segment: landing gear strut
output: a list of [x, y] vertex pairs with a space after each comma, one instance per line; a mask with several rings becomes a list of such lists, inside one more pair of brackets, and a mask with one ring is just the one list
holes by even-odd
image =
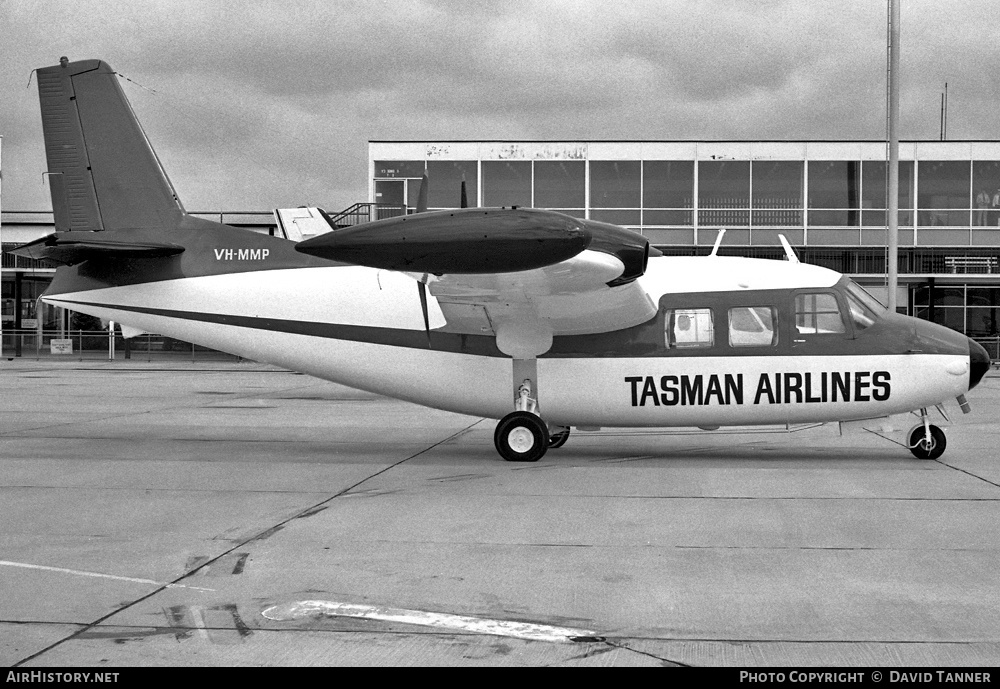
[[537, 413], [537, 402], [531, 395], [531, 380], [526, 378], [519, 388], [515, 404], [516, 410], [502, 418], [497, 425], [494, 436], [495, 448], [506, 461], [534, 462], [539, 460], [550, 446], [550, 439], [547, 425]]
[[929, 418], [926, 409], [921, 409], [921, 418], [922, 424], [913, 428], [908, 437], [908, 445], [913, 455], [919, 459], [936, 460], [943, 454], [946, 448], [946, 437], [944, 431], [937, 426], [929, 423]]

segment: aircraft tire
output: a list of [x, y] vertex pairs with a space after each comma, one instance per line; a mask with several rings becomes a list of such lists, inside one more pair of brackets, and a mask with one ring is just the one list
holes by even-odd
[[545, 453], [549, 445], [549, 439], [547, 427], [544, 421], [536, 415], [526, 411], [516, 411], [502, 418], [497, 424], [494, 436], [495, 446], [500, 455], [507, 461], [531, 462], [538, 461]]
[[925, 440], [924, 426], [920, 425], [912, 429], [909, 436], [909, 445], [912, 453], [917, 459], [935, 460], [942, 456], [946, 448], [946, 437], [944, 431], [940, 428], [934, 425], [930, 425], [931, 442], [930, 447], [927, 447]]
[[570, 429], [569, 428], [549, 436], [548, 449], [556, 449], [562, 447], [568, 440], [570, 433]]

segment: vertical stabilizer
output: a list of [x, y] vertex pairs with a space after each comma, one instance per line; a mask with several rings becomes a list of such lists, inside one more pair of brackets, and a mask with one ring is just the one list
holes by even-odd
[[63, 60], [60, 65], [37, 70], [44, 138], [56, 230], [113, 230], [137, 228], [170, 229], [178, 225], [185, 213], [118, 82], [118, 76], [108, 64], [97, 60], [70, 62]]

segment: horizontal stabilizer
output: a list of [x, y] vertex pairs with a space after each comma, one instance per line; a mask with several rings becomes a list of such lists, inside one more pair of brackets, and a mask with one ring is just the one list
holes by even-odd
[[297, 251], [322, 258], [382, 269], [439, 274], [465, 274], [502, 273], [530, 270], [555, 264], [575, 256], [588, 247], [592, 238], [578, 219], [557, 212], [534, 209], [499, 208], [473, 208], [400, 216], [331, 231], [295, 245]]
[[23, 257], [39, 260], [47, 260], [66, 265], [72, 265], [96, 258], [150, 258], [172, 256], [185, 251], [182, 246], [165, 243], [142, 242], [129, 239], [116, 238], [113, 232], [68, 231], [55, 233], [21, 246], [8, 252]]

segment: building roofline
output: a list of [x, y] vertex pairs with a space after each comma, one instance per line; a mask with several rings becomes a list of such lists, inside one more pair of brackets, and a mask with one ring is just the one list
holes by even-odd
[[[801, 144], [805, 143], [884, 144], [884, 139], [369, 139], [368, 143], [386, 143], [391, 144], [408, 143], [543, 143], [547, 144], [560, 143], [707, 143], [713, 144], [730, 143], [738, 144], [759, 143], [780, 143]], [[936, 139], [901, 139], [900, 144], [957, 144], [980, 143], [1000, 143], [1000, 139], [951, 139], [943, 141]]]

